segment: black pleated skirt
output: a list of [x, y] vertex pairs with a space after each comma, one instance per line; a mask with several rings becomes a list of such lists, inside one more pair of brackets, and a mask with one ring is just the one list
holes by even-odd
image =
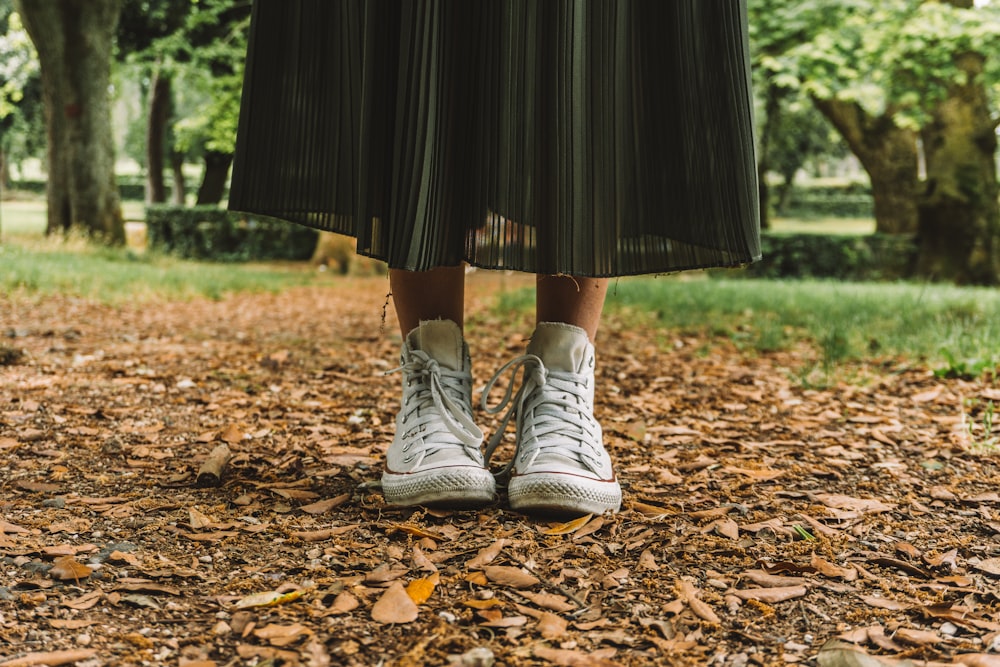
[[692, 268], [742, 265], [759, 258], [759, 228], [745, 0], [255, 0], [229, 205], [234, 210], [274, 217], [356, 237], [358, 253], [385, 260], [392, 268], [423, 270], [466, 262], [479, 267], [596, 277], [668, 272]]

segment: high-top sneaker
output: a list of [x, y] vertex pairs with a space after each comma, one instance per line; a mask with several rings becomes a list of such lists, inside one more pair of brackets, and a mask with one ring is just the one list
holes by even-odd
[[489, 503], [495, 497], [495, 480], [485, 465], [481, 449], [483, 434], [472, 420], [471, 398], [472, 382], [468, 350], [457, 324], [449, 320], [423, 321], [407, 335], [403, 345], [400, 369], [404, 375], [401, 407], [397, 415], [394, 439], [387, 452], [385, 470], [382, 476], [382, 488], [387, 503], [398, 506], [431, 505], [454, 507], [474, 507]]
[[593, 416], [595, 351], [584, 329], [563, 323], [539, 323], [525, 354], [509, 362], [498, 371], [486, 386], [483, 396], [483, 407], [490, 413], [498, 413], [511, 403], [511, 385], [499, 406], [488, 408], [485, 399], [498, 377], [510, 368], [516, 377], [517, 369], [523, 368], [522, 384], [513, 398], [513, 404], [487, 447], [487, 461], [499, 444], [512, 414], [516, 417], [516, 453], [506, 469], [510, 474], [508, 492], [511, 509], [527, 512], [577, 515], [619, 510], [622, 494], [603, 441], [602, 429]]

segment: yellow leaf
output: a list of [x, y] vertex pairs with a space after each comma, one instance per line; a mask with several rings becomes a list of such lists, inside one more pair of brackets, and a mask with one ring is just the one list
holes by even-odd
[[389, 527], [420, 538], [428, 538], [440, 542], [448, 539], [445, 535], [427, 530], [412, 524], [391, 524]]
[[502, 606], [504, 602], [496, 598], [484, 599], [486, 600], [474, 599], [470, 599], [463, 601], [462, 605], [479, 610], [483, 610], [498, 606]]
[[422, 604], [428, 600], [432, 594], [436, 585], [439, 581], [439, 575], [434, 572], [431, 576], [411, 581], [406, 588], [407, 595], [417, 604]]
[[236, 609], [244, 609], [256, 607], [264, 607], [273, 606], [296, 600], [303, 596], [306, 591], [301, 589], [285, 593], [281, 593], [277, 591], [269, 591], [252, 594], [243, 598], [236, 602]]
[[588, 514], [571, 521], [555, 525], [540, 531], [543, 535], [561, 535], [571, 533], [581, 528], [589, 522], [592, 518], [594, 514]]

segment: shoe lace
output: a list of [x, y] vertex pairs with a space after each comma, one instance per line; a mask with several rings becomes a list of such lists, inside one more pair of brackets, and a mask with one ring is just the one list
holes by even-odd
[[[487, 383], [482, 394], [482, 407], [489, 414], [497, 414], [510, 406], [488, 443], [485, 454], [486, 465], [501, 442], [511, 418], [516, 415], [518, 428], [515, 453], [510, 462], [495, 475], [499, 477], [509, 473], [520, 455], [537, 457], [549, 450], [563, 456], [575, 453], [577, 459], [592, 472], [599, 472], [600, 452], [595, 444], [600, 442], [599, 427], [586, 403], [587, 380], [580, 374], [549, 370], [539, 356], [532, 354], [525, 354], [510, 361], [501, 367]], [[501, 401], [494, 407], [488, 407], [488, 396], [497, 380], [509, 370], [511, 371], [511, 380]], [[517, 393], [512, 394], [518, 370], [522, 371], [522, 381]], [[567, 452], [566, 441], [573, 443], [572, 451]]]
[[424, 436], [408, 442], [405, 449], [409, 449], [419, 443], [412, 455], [421, 454], [427, 456], [446, 448], [453, 447], [454, 443], [429, 440], [428, 435], [445, 430], [455, 437], [473, 459], [480, 460], [481, 455], [479, 447], [484, 437], [482, 430], [473, 422], [466, 403], [464, 387], [471, 385], [472, 378], [469, 372], [451, 370], [442, 367], [439, 362], [421, 350], [408, 350], [404, 355], [400, 366], [385, 372], [386, 376], [398, 372], [404, 372], [404, 381], [410, 385], [415, 382], [419, 383], [416, 391], [406, 394], [403, 407], [405, 420], [409, 429], [408, 433], [419, 433]]

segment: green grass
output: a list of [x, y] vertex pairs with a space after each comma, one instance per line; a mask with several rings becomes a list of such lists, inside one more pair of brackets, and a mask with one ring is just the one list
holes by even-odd
[[[46, 224], [46, 203], [43, 197], [0, 202], [0, 232], [4, 240], [14, 237], [40, 237], [44, 235]], [[145, 204], [140, 201], [129, 200], [122, 202], [123, 217], [127, 220], [143, 220], [145, 216]]]
[[772, 226], [770, 231], [780, 233], [804, 233], [850, 235], [867, 235], [875, 232], [875, 220], [871, 218], [818, 218], [809, 220], [788, 218], [776, 218], [771, 221]]
[[28, 241], [19, 240], [0, 244], [0, 293], [59, 294], [92, 299], [110, 304], [204, 297], [216, 299], [233, 292], [276, 292], [289, 287], [317, 282], [325, 279], [301, 264], [226, 264], [187, 261], [154, 253], [139, 253], [123, 248], [106, 248], [78, 239], [63, 240], [44, 239]]
[[[762, 353], [787, 349], [803, 342], [813, 345], [826, 369], [846, 360], [901, 356], [929, 363], [955, 375], [978, 375], [1000, 367], [1000, 293], [995, 289], [895, 283], [855, 283], [712, 279], [683, 276], [676, 277], [623, 279], [612, 284], [605, 308], [633, 326], [660, 327], [670, 330], [728, 337], [744, 348]], [[502, 311], [532, 308], [533, 296], [529, 290], [502, 295], [496, 307]]]

